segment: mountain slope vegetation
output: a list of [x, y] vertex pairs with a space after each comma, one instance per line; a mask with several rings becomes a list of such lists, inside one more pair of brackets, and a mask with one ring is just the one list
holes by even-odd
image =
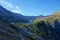
[[[35, 18], [34, 16], [33, 19], [31, 15], [31, 17], [27, 17], [22, 15], [11, 12], [7, 10], [1, 6], [0, 7], [0, 40], [60, 40], [60, 31], [59, 33], [60, 29], [59, 31], [60, 27], [59, 29], [60, 24], [59, 21], [58, 22], [59, 18], [60, 16], [56, 14], [49, 17], [41, 17], [43, 18], [38, 17], [40, 18], [39, 20], [37, 16], [37, 20], [33, 23], [30, 23], [28, 20], [32, 20], [32, 18], [34, 22]], [[50, 22], [54, 22], [54, 28], [52, 27], [52, 23]], [[60, 13], [59, 11], [58, 14]], [[57, 21], [56, 19], [57, 19], [58, 19]], [[56, 15], [56, 16], [55, 17], [55, 15]], [[29, 18], [30, 18], [31, 19], [29, 19]], [[27, 22], [28, 22], [28, 23], [27, 24]], [[58, 25], [57, 26], [57, 24], [58, 24]]]
[[47, 23], [47, 22], [51, 23], [51, 24], [54, 28], [54, 21], [56, 20], [60, 21], [60, 11], [58, 11], [52, 15], [48, 17], [35, 20], [35, 22], [38, 22], [43, 21]]

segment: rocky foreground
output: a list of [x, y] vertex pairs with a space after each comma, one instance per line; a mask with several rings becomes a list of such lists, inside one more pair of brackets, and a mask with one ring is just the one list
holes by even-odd
[[[48, 25], [47, 25], [43, 22], [39, 23], [37, 27], [32, 26], [26, 27], [22, 27], [17, 25], [9, 24], [9, 25], [6, 23], [0, 21], [0, 40], [60, 40], [60, 37], [59, 32], [55, 31], [48, 22]], [[57, 26], [56, 22], [55, 25], [56, 26]], [[60, 25], [59, 23], [58, 27]]]

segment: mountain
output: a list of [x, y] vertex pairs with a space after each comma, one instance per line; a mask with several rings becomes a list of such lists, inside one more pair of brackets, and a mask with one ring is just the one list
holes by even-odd
[[[44, 38], [39, 36], [39, 35], [36, 35], [33, 30], [37, 28], [31, 27], [30, 28], [27, 27], [27, 28], [25, 26], [21, 26], [20, 23], [28, 22], [28, 20], [23, 18], [28, 18], [23, 16], [23, 15], [20, 14], [14, 13], [5, 9], [4, 7], [0, 6], [0, 40], [36, 40], [37, 39], [40, 40], [40, 39], [43, 40]], [[29, 25], [27, 24], [26, 25], [30, 26], [30, 24]], [[18, 23], [18, 24], [15, 24], [15, 23]], [[30, 28], [32, 28], [30, 29]], [[27, 34], [29, 34], [27, 35]], [[30, 17], [29, 18], [30, 18]], [[19, 25], [18, 24], [19, 24]], [[24, 24], [23, 24], [24, 25]], [[20, 25], [20, 26], [19, 26]], [[34, 29], [33, 28], [34, 28]], [[29, 29], [29, 30], [28, 29]], [[35, 31], [36, 31], [36, 30]]]
[[17, 30], [12, 28], [12, 27], [5, 23], [1, 21], [0, 22], [0, 40], [19, 40], [21, 36], [18, 35], [21, 35], [17, 33]]
[[[43, 15], [37, 16], [24, 16], [20, 14], [14, 13], [7, 10], [1, 6], [0, 7], [0, 40], [60, 40], [60, 24], [59, 20], [60, 20], [59, 18], [60, 16], [58, 15], [60, 12], [57, 12], [57, 13], [50, 16], [41, 16]], [[30, 20], [34, 20], [32, 22], [33, 22], [35, 23], [29, 24], [27, 24], [32, 21], [29, 21]], [[52, 25], [54, 22], [54, 28]], [[35, 18], [37, 20], [34, 22]], [[25, 22], [29, 22], [27, 23]], [[52, 23], [51, 24], [51, 22], [52, 22]]]
[[42, 18], [49, 17], [47, 16], [40, 15], [38, 16], [24, 16], [25, 18], [26, 19], [30, 22], [32, 22], [37, 19]]
[[6, 9], [0, 5], [0, 19], [6, 21], [4, 22], [9, 21], [10, 22], [14, 21], [17, 22], [15, 21], [26, 22], [32, 22], [37, 19], [39, 18], [48, 17], [46, 16], [41, 15], [39, 16], [24, 16], [20, 14], [16, 13], [14, 13]]
[[22, 18], [24, 18], [23, 15], [11, 12], [7, 10], [1, 6], [0, 7], [0, 20], [4, 21], [5, 22], [18, 22], [16, 21], [21, 22], [28, 22], [24, 19]]
[[54, 24], [55, 19], [56, 20], [60, 21], [60, 11], [58, 11], [52, 15], [49, 16], [44, 18], [35, 20], [35, 21], [40, 22], [38, 21], [43, 21], [51, 23], [52, 27]]
[[35, 20], [35, 24], [40, 23], [42, 21], [44, 21], [48, 26], [48, 21], [51, 25], [51, 26], [58, 35], [60, 36], [60, 10], [56, 12], [52, 15], [48, 17], [40, 19]]

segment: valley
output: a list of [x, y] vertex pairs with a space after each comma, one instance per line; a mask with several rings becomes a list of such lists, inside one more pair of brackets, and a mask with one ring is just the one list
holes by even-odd
[[20, 14], [14, 13], [6, 9], [0, 5], [0, 40], [60, 40], [60, 11], [58, 11], [54, 14], [49, 16], [24, 16]]

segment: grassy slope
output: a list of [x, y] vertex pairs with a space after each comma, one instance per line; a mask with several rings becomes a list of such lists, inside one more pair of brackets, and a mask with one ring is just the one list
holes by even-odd
[[58, 20], [60, 20], [60, 11], [57, 11], [57, 12], [49, 17], [44, 18], [35, 20], [34, 23], [36, 23], [37, 21], [37, 23], [41, 21], [47, 22], [51, 23], [52, 27], [54, 25], [54, 21], [57, 19]]

